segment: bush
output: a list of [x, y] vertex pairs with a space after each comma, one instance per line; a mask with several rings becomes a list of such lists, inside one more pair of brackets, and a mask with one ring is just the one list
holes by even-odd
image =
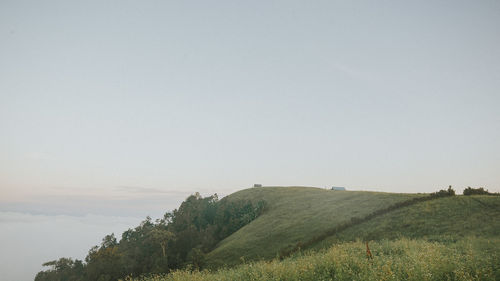
[[494, 195], [487, 190], [486, 191], [483, 187], [477, 188], [471, 188], [470, 186], [463, 190], [463, 195]]
[[440, 197], [455, 196], [455, 190], [451, 188], [453, 187], [450, 185], [447, 190], [443, 189], [438, 191], [438, 192], [431, 193], [431, 196], [434, 197]]

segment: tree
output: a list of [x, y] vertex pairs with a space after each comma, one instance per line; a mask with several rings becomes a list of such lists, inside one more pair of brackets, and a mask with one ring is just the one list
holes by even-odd
[[188, 257], [188, 262], [191, 267], [192, 265], [192, 269], [196, 269], [198, 270], [204, 265], [205, 261], [205, 255], [203, 251], [199, 248], [194, 248], [189, 252]]
[[105, 236], [102, 241], [101, 245], [101, 249], [104, 249], [110, 247], [116, 246], [118, 244], [114, 234], [113, 232], [112, 234], [108, 235]]
[[449, 196], [453, 196], [455, 195], [455, 191], [453, 190], [451, 185], [450, 184], [447, 190]]
[[455, 196], [455, 190], [451, 188], [453, 187], [450, 185], [447, 190], [443, 189], [436, 192], [430, 194], [431, 197], [442, 197], [451, 196]]
[[59, 260], [55, 260], [44, 263], [42, 266], [50, 267], [50, 269], [46, 271], [39, 272], [35, 277], [35, 281], [79, 281], [84, 280], [84, 266], [81, 260], [76, 260], [74, 261], [70, 258], [60, 258]]
[[153, 243], [157, 243], [161, 247], [163, 256], [164, 258], [166, 255], [166, 247], [169, 241], [171, 241], [175, 239], [175, 235], [171, 232], [165, 229], [158, 227], [156, 227], [153, 229], [148, 233], [149, 237], [153, 242]]

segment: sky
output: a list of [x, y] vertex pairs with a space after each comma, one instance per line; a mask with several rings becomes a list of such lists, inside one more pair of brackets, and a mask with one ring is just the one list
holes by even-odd
[[226, 195], [257, 183], [265, 185], [344, 186], [349, 189], [394, 192], [432, 192], [451, 185], [460, 192], [468, 185], [500, 192], [500, 1], [106, 1], [0, 1], [0, 210], [38, 214], [156, 216], [175, 207], [191, 193]]

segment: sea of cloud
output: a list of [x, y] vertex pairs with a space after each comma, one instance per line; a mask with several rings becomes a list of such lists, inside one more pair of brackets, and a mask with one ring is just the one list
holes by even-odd
[[7, 281], [11, 280], [26, 281], [33, 280], [37, 272], [43, 269], [42, 263], [62, 257], [70, 257], [76, 259], [84, 259], [88, 251], [92, 246], [100, 244], [101, 239], [108, 234], [115, 233], [118, 239], [122, 232], [139, 224], [143, 218], [96, 215], [73, 216], [65, 215], [35, 215], [27, 213], [11, 212], [0, 212], [0, 259], [0, 281]]

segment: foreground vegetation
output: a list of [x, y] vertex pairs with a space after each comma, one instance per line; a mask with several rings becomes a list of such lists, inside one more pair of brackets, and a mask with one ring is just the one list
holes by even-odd
[[365, 244], [360, 241], [341, 243], [321, 252], [298, 253], [291, 257], [282, 261], [276, 260], [268, 262], [263, 261], [244, 264], [235, 268], [219, 270], [215, 272], [203, 271], [176, 271], [164, 276], [145, 277], [141, 279], [127, 279], [138, 281], [192, 281], [273, 280], [500, 280], [500, 254], [500, 239], [467, 238], [455, 243], [433, 242], [402, 238], [394, 241], [388, 241], [370, 242], [370, 247], [373, 254], [373, 259], [367, 258]]

